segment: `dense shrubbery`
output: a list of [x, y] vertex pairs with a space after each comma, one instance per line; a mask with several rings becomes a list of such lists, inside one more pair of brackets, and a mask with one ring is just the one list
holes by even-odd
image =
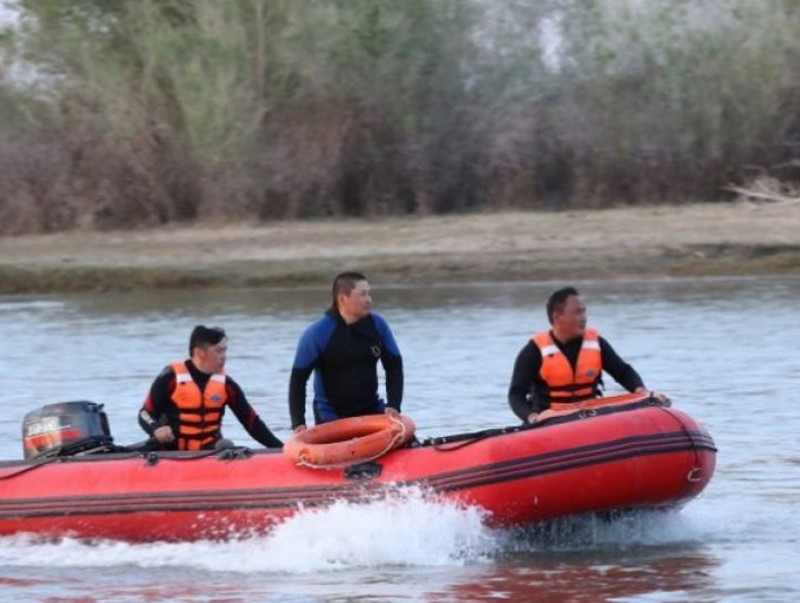
[[745, 181], [776, 165], [791, 163], [800, 140], [800, 5], [789, 0], [663, 0], [648, 2], [621, 0], [225, 0], [20, 0], [22, 23], [4, 36], [6, 65], [0, 73], [0, 233], [30, 232], [77, 228], [119, 228], [202, 219], [254, 219], [444, 213], [489, 208], [555, 208], [719, 198], [725, 184]]

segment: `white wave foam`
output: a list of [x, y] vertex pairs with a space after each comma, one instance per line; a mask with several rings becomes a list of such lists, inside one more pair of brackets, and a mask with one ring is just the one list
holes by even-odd
[[90, 543], [68, 538], [50, 543], [37, 542], [29, 537], [9, 537], [0, 539], [0, 566], [33, 567], [108, 567], [130, 565], [149, 568], [178, 566], [198, 570], [220, 572], [280, 572], [298, 574], [323, 571], [384, 566], [457, 566], [487, 558], [493, 553], [496, 542], [490, 530], [484, 526], [485, 513], [480, 509], [432, 499], [419, 489], [406, 489], [369, 503], [337, 502], [327, 508], [303, 510], [274, 529], [269, 535], [225, 542], [160, 543], [134, 544], [112, 541]]

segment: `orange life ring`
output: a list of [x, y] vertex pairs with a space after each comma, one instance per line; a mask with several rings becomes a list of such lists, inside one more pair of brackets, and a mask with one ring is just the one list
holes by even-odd
[[307, 429], [293, 435], [284, 445], [283, 452], [295, 464], [315, 468], [326, 468], [343, 467], [377, 458], [411, 439], [415, 431], [415, 423], [405, 415], [394, 416], [383, 414], [375, 414], [336, 420]]

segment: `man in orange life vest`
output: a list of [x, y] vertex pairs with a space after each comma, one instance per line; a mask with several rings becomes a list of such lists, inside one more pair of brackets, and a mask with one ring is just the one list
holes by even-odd
[[[508, 397], [512, 411], [525, 422], [533, 423], [538, 413], [548, 408], [563, 409], [600, 395], [604, 370], [629, 392], [646, 391], [643, 381], [637, 372], [619, 357], [610, 344], [593, 329], [586, 328], [586, 308], [577, 289], [567, 286], [553, 293], [547, 303], [547, 315], [552, 328], [534, 335], [518, 354], [513, 371]], [[652, 394], [664, 403], [669, 404], [669, 398], [660, 392]]]
[[265, 447], [280, 448], [283, 444], [267, 427], [249, 403], [239, 385], [224, 372], [227, 349], [227, 339], [224, 329], [197, 325], [191, 333], [189, 347], [190, 359], [173, 363], [165, 368], [153, 383], [139, 415], [139, 424], [158, 444], [160, 448], [183, 450], [200, 450], [224, 447], [221, 432], [221, 422], [226, 407], [230, 408], [251, 436]]

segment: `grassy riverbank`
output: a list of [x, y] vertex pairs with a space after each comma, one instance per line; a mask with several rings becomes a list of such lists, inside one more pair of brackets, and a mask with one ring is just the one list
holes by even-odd
[[0, 293], [30, 293], [178, 288], [277, 286], [325, 283], [339, 270], [354, 268], [367, 272], [375, 283], [405, 283], [684, 276], [800, 273], [800, 202], [774, 203], [699, 204], [676, 207], [625, 208], [554, 213], [516, 212], [444, 217], [275, 223], [265, 226], [242, 225], [167, 227], [157, 230], [103, 233], [83, 232], [0, 238]]

